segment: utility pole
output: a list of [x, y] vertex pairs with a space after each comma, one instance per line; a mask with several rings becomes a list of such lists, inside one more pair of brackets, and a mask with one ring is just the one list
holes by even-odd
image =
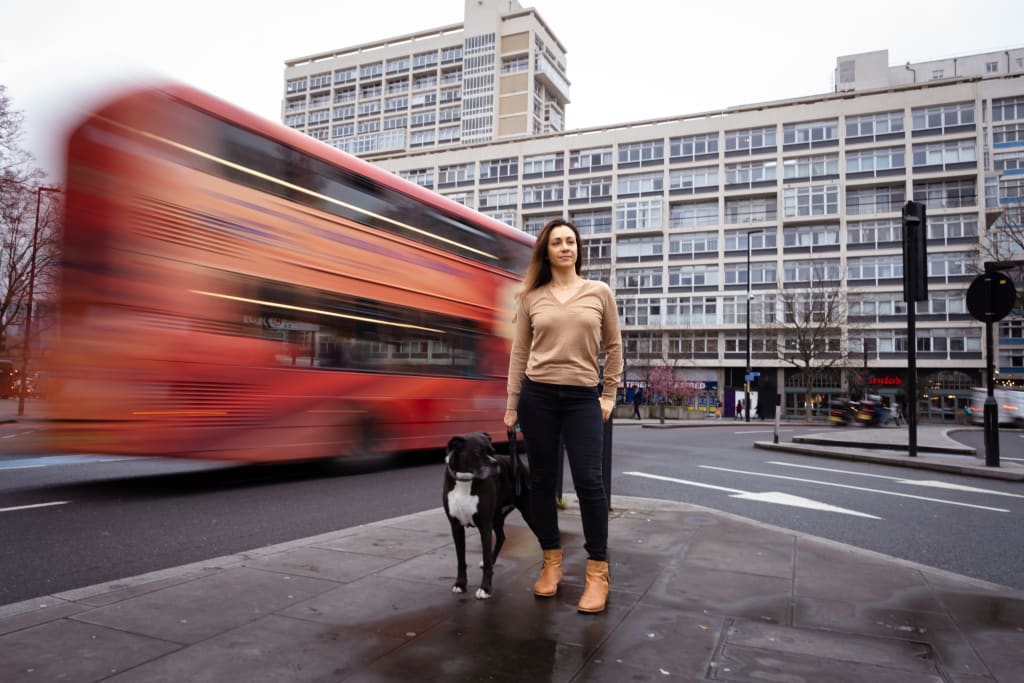
[[34, 291], [41, 206], [41, 197], [43, 192], [62, 192], [59, 188], [40, 186], [36, 187], [36, 209], [31, 249], [31, 255], [24, 332], [22, 365], [20, 379], [18, 410], [18, 416], [23, 416], [25, 403], [29, 364]]

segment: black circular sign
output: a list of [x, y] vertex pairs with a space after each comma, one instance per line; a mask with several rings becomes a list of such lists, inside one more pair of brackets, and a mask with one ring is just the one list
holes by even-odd
[[1016, 303], [1016, 289], [1013, 283], [1003, 272], [988, 272], [976, 277], [968, 289], [966, 299], [969, 312], [975, 319], [985, 322], [995, 322], [1001, 320], [1012, 310]]

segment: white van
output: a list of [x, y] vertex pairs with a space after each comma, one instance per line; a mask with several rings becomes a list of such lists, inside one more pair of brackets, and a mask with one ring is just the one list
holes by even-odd
[[[1000, 426], [1024, 426], [1024, 391], [997, 389], [994, 392], [994, 398], [997, 404], [997, 421]], [[984, 424], [984, 407], [988, 393], [986, 388], [974, 388], [970, 409], [971, 413], [970, 419], [973, 424]]]

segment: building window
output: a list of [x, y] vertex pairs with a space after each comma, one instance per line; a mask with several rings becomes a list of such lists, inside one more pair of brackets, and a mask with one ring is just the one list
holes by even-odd
[[481, 210], [490, 208], [491, 209], [501, 207], [516, 207], [518, 203], [518, 198], [519, 194], [517, 188], [511, 187], [506, 188], [497, 188], [481, 192], [479, 206]]
[[797, 123], [785, 125], [783, 133], [784, 139], [784, 145], [791, 145], [798, 144], [802, 145], [819, 143], [838, 140], [838, 120], [829, 120]]
[[348, 68], [336, 71], [334, 75], [334, 84], [340, 84], [347, 83], [356, 80], [356, 68], [353, 67]]
[[777, 129], [773, 127], [727, 131], [725, 135], [726, 139], [725, 153], [761, 153], [775, 150], [777, 146]]
[[719, 175], [717, 165], [682, 169], [670, 170], [669, 185], [669, 190], [717, 190], [719, 186]]
[[471, 162], [469, 163], [440, 167], [439, 172], [438, 181], [440, 185], [473, 181], [475, 176], [475, 163]]
[[618, 159], [619, 164], [642, 163], [642, 164], [659, 162], [664, 159], [664, 142], [661, 140], [648, 141], [628, 144], [620, 144], [619, 148]]
[[382, 62], [378, 62], [370, 64], [361, 65], [359, 69], [359, 75], [360, 79], [364, 79], [379, 78], [383, 73], [383, 66]]
[[872, 248], [892, 248], [902, 240], [902, 230], [901, 219], [888, 219], [885, 220], [848, 222], [847, 227], [847, 244], [852, 245], [861, 245]]
[[944, 168], [948, 165], [968, 163], [972, 164], [977, 162], [975, 143], [973, 139], [962, 140], [913, 146], [913, 164], [915, 168], [922, 167], [940, 167]]
[[839, 211], [839, 185], [811, 185], [802, 187], [786, 188], [783, 193], [784, 205], [784, 216], [788, 218], [824, 215], [836, 215]]
[[973, 252], [940, 252], [928, 254], [928, 277], [938, 279], [942, 281], [957, 281], [972, 275], [978, 261], [978, 254]]
[[811, 250], [838, 247], [840, 243], [840, 233], [838, 224], [824, 224], [820, 225], [804, 225], [792, 227], [783, 227], [783, 242], [785, 248], [806, 248]]
[[693, 160], [707, 158], [711, 156], [717, 156], [719, 151], [719, 137], [717, 132], [711, 134], [672, 138], [670, 142], [670, 157], [674, 160]]
[[663, 190], [663, 182], [664, 178], [662, 172], [654, 173], [630, 175], [620, 175], [617, 184], [617, 195], [632, 195], [650, 193], [661, 193]]
[[783, 283], [788, 284], [809, 284], [822, 285], [839, 281], [841, 272], [839, 259], [829, 260], [816, 260], [812, 261], [804, 260], [785, 261], [783, 265]]
[[615, 289], [617, 294], [629, 293], [629, 291], [638, 291], [642, 289], [661, 289], [663, 282], [663, 269], [659, 268], [633, 268], [616, 270], [616, 284]]
[[892, 111], [858, 116], [846, 117], [846, 138], [867, 138], [873, 140], [881, 137], [904, 133], [904, 115], [902, 111]]
[[563, 198], [563, 186], [561, 182], [532, 185], [527, 185], [523, 187], [523, 204], [537, 204], [546, 205], [554, 203], [561, 203]]
[[973, 102], [965, 102], [950, 105], [912, 109], [912, 131], [927, 131], [937, 133], [943, 132], [948, 128], [954, 128], [975, 124], [975, 111]]
[[727, 199], [725, 207], [725, 223], [730, 224], [739, 224], [757, 222], [774, 221], [777, 217], [777, 201], [775, 196], [769, 197]]
[[574, 150], [570, 151], [570, 171], [582, 171], [606, 168], [610, 168], [612, 164], [612, 148], [594, 148], [596, 149], [578, 150]]
[[434, 186], [434, 170], [429, 169], [416, 169], [402, 172], [400, 176], [421, 186], [432, 190]]
[[901, 211], [902, 207], [906, 200], [905, 186], [901, 185], [865, 187], [848, 187], [846, 198], [846, 214], [851, 215], [857, 215], [887, 213]]
[[903, 277], [903, 266], [902, 255], [890, 255], [886, 256], [870, 256], [849, 258], [847, 262], [847, 278], [850, 283], [856, 282], [857, 285], [869, 285], [892, 284], [892, 281]]
[[611, 257], [611, 238], [601, 238], [599, 239], [590, 239], [585, 241], [583, 247], [583, 259], [584, 263], [591, 263], [595, 261], [609, 260]]
[[586, 234], [607, 233], [612, 231], [612, 220], [611, 209], [605, 210], [589, 211], [574, 213], [570, 214], [570, 218], [576, 226], [581, 234]]
[[581, 200], [598, 201], [611, 199], [611, 176], [601, 177], [587, 178], [571, 181], [569, 185], [569, 200]]
[[504, 159], [485, 160], [480, 162], [480, 181], [495, 181], [518, 180], [518, 158], [502, 158]]
[[896, 170], [901, 171], [905, 169], [905, 154], [904, 147], [895, 147], [877, 148], [865, 150], [848, 151], [846, 155], [846, 174], [869, 173], [873, 174]]
[[991, 74], [998, 73], [998, 61], [994, 61], [990, 62], [985, 62], [985, 73]]
[[541, 175], [555, 173], [561, 173], [563, 169], [563, 156], [559, 153], [553, 153], [541, 155], [524, 157], [523, 162], [523, 175]]
[[684, 228], [717, 225], [719, 221], [719, 206], [717, 201], [677, 204], [672, 204], [670, 208], [670, 228]]
[[616, 257], [619, 262], [630, 260], [638, 261], [648, 257], [652, 257], [661, 256], [663, 252], [663, 240], [661, 236], [621, 238], [616, 241]]
[[663, 226], [662, 211], [662, 204], [661, 198], [652, 200], [627, 201], [619, 202], [615, 207], [615, 222], [618, 229], [625, 230], [636, 230], [659, 229]]
[[330, 73], [320, 73], [322, 74], [311, 75], [309, 81], [309, 87], [311, 90], [325, 88], [330, 86], [332, 78]]
[[675, 288], [691, 290], [714, 286], [718, 286], [719, 272], [717, 264], [711, 265], [688, 265], [670, 266], [668, 270], [669, 279], [668, 283], [670, 288]]
[[1024, 119], [1024, 96], [1017, 96], [1019, 97], [995, 99], [992, 102], [992, 121], [1016, 120]]
[[727, 164], [725, 168], [725, 181], [728, 189], [737, 189], [737, 187], [752, 187], [761, 183], [769, 183], [775, 181], [777, 177], [777, 161], [759, 161], [757, 162], [746, 162]]
[[725, 286], [746, 285], [749, 272], [750, 285], [777, 285], [777, 263], [773, 261], [752, 261], [748, 272], [746, 263], [725, 263]]
[[[907, 304], [903, 299], [903, 293], [872, 292], [864, 293], [850, 294], [848, 298], [848, 316], [868, 322], [880, 322], [895, 316], [905, 316], [907, 312]], [[900, 268], [902, 273], [902, 262]]]
[[968, 180], [954, 180], [931, 182], [915, 182], [913, 189], [913, 200], [925, 203], [929, 209], [970, 207], [977, 206], [977, 189], [975, 179]]
[[692, 258], [713, 258], [718, 256], [719, 237], [717, 232], [693, 232], [695, 233], [669, 234], [669, 256], [680, 256]]

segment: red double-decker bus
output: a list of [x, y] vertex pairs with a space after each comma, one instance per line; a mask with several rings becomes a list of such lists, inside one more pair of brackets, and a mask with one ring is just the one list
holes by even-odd
[[50, 407], [53, 420], [46, 446], [51, 450], [267, 461], [440, 447], [454, 434], [477, 429], [501, 436], [513, 294], [533, 244], [530, 236], [281, 125], [272, 123], [188, 87], [170, 85], [127, 92], [87, 116], [70, 136], [67, 158], [67, 194], [58, 321], [49, 368], [54, 376]]

